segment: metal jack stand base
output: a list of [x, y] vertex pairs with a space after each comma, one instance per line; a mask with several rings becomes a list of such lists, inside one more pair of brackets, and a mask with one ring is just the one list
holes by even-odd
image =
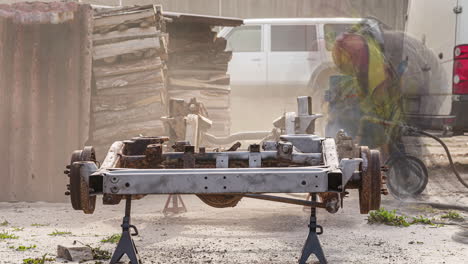
[[[187, 212], [187, 210], [182, 198], [179, 194], [170, 194], [166, 202], [165, 206], [163, 210], [163, 214], [167, 216], [170, 213], [176, 214], [183, 213]], [[172, 199], [172, 208], [170, 207], [169, 206], [169, 205]], [[179, 200], [180, 202], [182, 206], [179, 206]]]
[[[309, 228], [309, 234], [303, 248], [301, 257], [298, 264], [305, 264], [310, 255], [314, 254], [317, 258], [321, 264], [328, 264], [326, 259], [322, 248], [319, 241], [318, 236], [323, 233], [323, 229], [321, 225], [317, 225], [316, 211], [316, 207], [311, 207], [311, 212]], [[312, 202], [317, 202], [317, 194], [313, 193], [311, 193]], [[320, 230], [317, 233], [317, 227]]]
[[[142, 264], [133, 240], [131, 236], [135, 236], [138, 235], [138, 231], [136, 227], [130, 224], [131, 199], [131, 196], [126, 197], [125, 214], [122, 225], [121, 224], [122, 230], [122, 235], [110, 261], [110, 264], [115, 264], [119, 262], [122, 257], [126, 254], [129, 259], [131, 264]], [[130, 233], [130, 229], [134, 229], [134, 233]]]

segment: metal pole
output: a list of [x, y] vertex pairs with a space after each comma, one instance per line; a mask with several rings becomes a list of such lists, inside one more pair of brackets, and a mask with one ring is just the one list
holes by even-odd
[[285, 203], [298, 205], [311, 207], [314, 208], [324, 208], [327, 206], [326, 205], [322, 203], [316, 202], [316, 199], [311, 201], [296, 199], [289, 198], [276, 196], [260, 194], [245, 194], [242, 196], [249, 198], [264, 200], [268, 200], [269, 201]]

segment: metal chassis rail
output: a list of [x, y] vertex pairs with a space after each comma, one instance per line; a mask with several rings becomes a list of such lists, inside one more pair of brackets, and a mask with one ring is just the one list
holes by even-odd
[[[327, 167], [295, 167], [273, 168], [246, 168], [184, 169], [97, 169], [95, 162], [75, 162], [72, 166], [79, 166], [80, 174], [85, 180], [89, 184], [91, 178], [97, 178], [102, 177], [102, 193], [118, 195], [175, 194], [233, 194], [256, 193], [309, 193], [332, 192], [341, 192], [343, 188], [359, 168], [362, 159], [343, 159], [338, 168], [334, 169]], [[335, 189], [329, 189], [329, 177], [339, 178], [341, 184]]]
[[103, 193], [124, 195], [139, 194], [206, 194], [251, 193], [284, 193], [295, 192], [299, 193], [319, 192], [323, 192], [327, 191], [328, 178], [328, 169], [320, 168], [260, 168], [262, 169], [251, 168], [231, 169], [187, 169], [145, 170], [139, 169], [133, 170], [129, 169], [108, 171], [101, 174], [103, 177]]

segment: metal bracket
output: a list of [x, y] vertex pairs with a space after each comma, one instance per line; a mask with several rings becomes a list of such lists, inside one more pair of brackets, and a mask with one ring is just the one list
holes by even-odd
[[229, 168], [229, 156], [227, 155], [220, 155], [216, 157], [216, 168]]
[[252, 168], [261, 168], [261, 162], [262, 164], [261, 155], [259, 152], [252, 152], [250, 153], [249, 154], [249, 167]]
[[358, 170], [359, 166], [363, 160], [364, 159], [359, 158], [349, 159], [345, 158], [340, 161], [339, 168], [341, 170], [342, 176], [342, 182], [345, 186], [347, 182], [353, 177], [354, 173]]

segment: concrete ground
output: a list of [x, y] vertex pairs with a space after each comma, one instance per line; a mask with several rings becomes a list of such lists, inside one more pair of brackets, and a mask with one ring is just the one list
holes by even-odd
[[[304, 212], [302, 207], [248, 199], [243, 199], [236, 208], [220, 209], [212, 208], [204, 204], [194, 196], [187, 195], [183, 197], [189, 211], [183, 214], [166, 217], [160, 212], [167, 196], [151, 196], [134, 202], [132, 223], [138, 227], [140, 235], [135, 238], [136, 244], [145, 263], [296, 263], [307, 235], [308, 212]], [[358, 214], [357, 192], [351, 191], [349, 198], [345, 200], [344, 208], [335, 214], [330, 214], [323, 210], [319, 210], [318, 221], [324, 228], [324, 234], [320, 238], [326, 255], [330, 263], [468, 263], [468, 245], [454, 241], [451, 237], [457, 232], [467, 229], [466, 222], [449, 222], [441, 227], [425, 225], [413, 225], [409, 227], [398, 227], [367, 224], [367, 216]], [[103, 238], [120, 232], [119, 228], [123, 211], [123, 203], [117, 206], [104, 206], [98, 201], [96, 212], [91, 216], [72, 209], [70, 204], [26, 203], [0, 203], [0, 222], [8, 221], [7, 225], [0, 226], [0, 232], [7, 232], [16, 235], [17, 239], [0, 240], [0, 263], [21, 263], [24, 258], [41, 256], [46, 253], [55, 257], [57, 244], [71, 245], [74, 241], [112, 251], [116, 245], [100, 242]], [[468, 192], [455, 183], [454, 177], [445, 171], [434, 171], [427, 189], [420, 200], [404, 202], [398, 201], [389, 196], [384, 197], [383, 207], [396, 210], [400, 213], [410, 216], [423, 215], [441, 221], [440, 216], [447, 211], [435, 209], [419, 203], [427, 201], [447, 203], [462, 206], [468, 204]], [[15, 251], [18, 246], [31, 246], [36, 244], [36, 248], [24, 251]], [[50, 236], [55, 231], [72, 233], [67, 235]], [[58, 258], [55, 263], [65, 263]], [[467, 220], [468, 214], [461, 212]], [[310, 263], [314, 263], [315, 259], [311, 258]]]

